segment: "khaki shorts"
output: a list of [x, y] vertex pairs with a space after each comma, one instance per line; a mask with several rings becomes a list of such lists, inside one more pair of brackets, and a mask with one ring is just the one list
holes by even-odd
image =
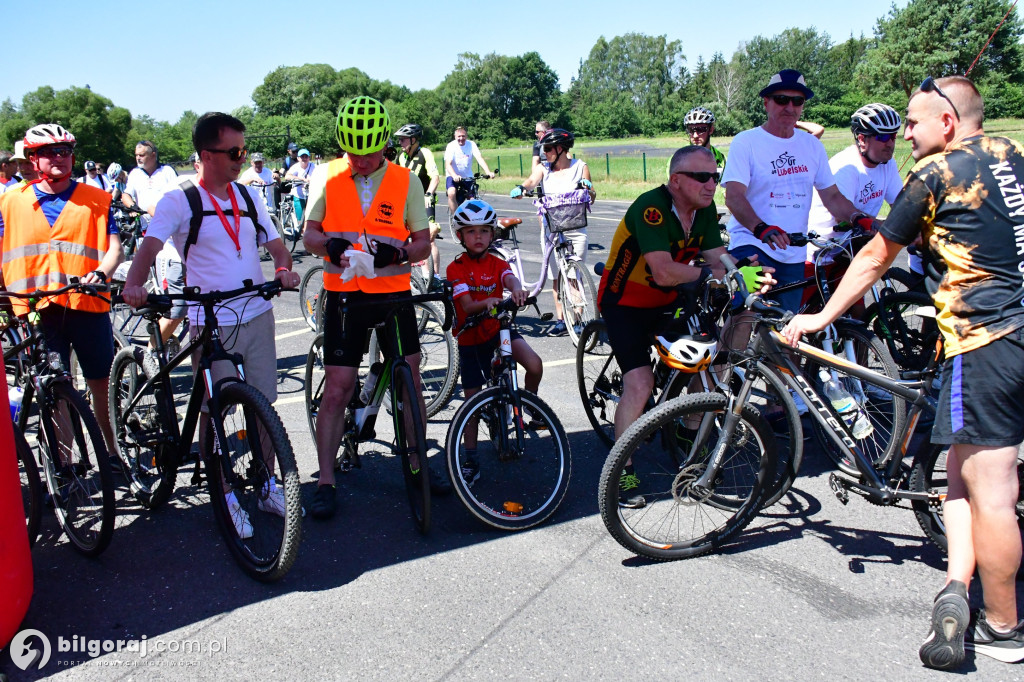
[[[257, 389], [273, 404], [277, 399], [277, 364], [275, 340], [275, 321], [272, 309], [264, 313], [241, 325], [219, 327], [221, 339], [226, 351], [242, 355], [246, 382]], [[228, 361], [218, 361], [212, 365], [212, 379], [215, 385], [220, 379], [236, 376], [234, 365]], [[193, 350], [192, 361], [194, 376], [198, 371], [202, 350], [201, 346]], [[189, 331], [192, 340], [202, 333], [203, 327], [192, 326]], [[202, 408], [204, 413], [208, 411], [205, 399]]]

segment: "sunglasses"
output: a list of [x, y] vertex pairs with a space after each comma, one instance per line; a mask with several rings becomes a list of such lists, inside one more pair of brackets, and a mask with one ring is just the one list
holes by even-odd
[[773, 95], [772, 95], [771, 98], [778, 106], [785, 106], [791, 102], [795, 106], [801, 106], [805, 103], [806, 99], [804, 96]]
[[692, 126], [685, 128], [689, 134], [706, 134], [710, 132], [710, 126]]
[[48, 147], [44, 147], [36, 151], [36, 154], [45, 158], [66, 158], [71, 157], [73, 153], [73, 149], [68, 146], [52, 146]]
[[678, 171], [672, 174], [680, 174], [689, 177], [702, 184], [708, 182], [709, 180], [713, 180], [715, 184], [719, 184], [720, 180], [720, 172], [708, 172]]
[[948, 102], [952, 108], [958, 120], [960, 120], [960, 115], [955, 105], [952, 101], [940, 88], [935, 82], [934, 78], [928, 75], [922, 82], [919, 88], [921, 92], [928, 92], [933, 91]]
[[898, 137], [896, 133], [891, 133], [889, 134], [878, 134], [873, 136], [875, 140], [882, 143], [886, 143], [896, 139]]
[[231, 161], [240, 161], [245, 158], [248, 152], [247, 147], [233, 147], [227, 150], [219, 149], [210, 149], [204, 150], [213, 153], [221, 153], [226, 154]]
[[556, 145], [544, 145], [541, 149], [545, 152], [553, 152], [557, 150], [558, 146]]

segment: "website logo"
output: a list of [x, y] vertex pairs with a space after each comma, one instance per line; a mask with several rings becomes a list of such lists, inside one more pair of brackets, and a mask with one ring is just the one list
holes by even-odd
[[[51, 645], [48, 638], [40, 631], [33, 629], [27, 629], [17, 633], [11, 641], [9, 648], [11, 659], [18, 668], [24, 671], [33, 666], [41, 670], [49, 661], [51, 654]], [[35, 648], [36, 638], [41, 645], [41, 649]]]

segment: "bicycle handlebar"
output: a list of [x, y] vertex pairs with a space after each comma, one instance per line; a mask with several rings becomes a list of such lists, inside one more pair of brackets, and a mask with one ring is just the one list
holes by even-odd
[[[277, 278], [256, 286], [252, 280], [246, 279], [242, 287], [228, 291], [215, 291], [204, 293], [197, 287], [185, 286], [181, 294], [148, 294], [144, 308], [152, 310], [169, 309], [176, 300], [208, 304], [213, 304], [249, 293], [254, 293], [267, 300], [286, 290]], [[125, 302], [122, 294], [113, 294], [111, 298], [111, 303], [116, 304]], [[296, 289], [286, 289], [292, 292]]]
[[508, 298], [488, 309], [470, 316], [466, 319], [459, 332], [460, 335], [467, 330], [478, 325], [487, 319], [499, 317], [504, 314], [517, 312], [521, 309], [535, 304], [537, 300], [537, 296], [531, 296], [526, 299], [522, 306], [516, 304], [512, 298]]
[[136, 206], [128, 206], [118, 201], [111, 202], [111, 206], [114, 210], [118, 210], [136, 215], [144, 215], [148, 213]]
[[80, 282], [80, 279], [76, 277], [69, 278], [70, 284], [55, 290], [38, 290], [28, 293], [19, 293], [6, 290], [0, 290], [0, 297], [23, 299], [45, 298], [62, 295], [70, 292], [76, 290], [83, 294], [105, 299], [99, 292], [109, 291], [110, 287], [108, 283], [87, 284]]
[[727, 254], [721, 254], [720, 259], [727, 271], [727, 283], [733, 293], [745, 294], [744, 304], [747, 309], [768, 316], [773, 320], [783, 324], [788, 322], [793, 316], [792, 312], [781, 309], [778, 303], [773, 301], [765, 301], [760, 294], [756, 292], [752, 293], [748, 292], [744, 279], [731, 256]]

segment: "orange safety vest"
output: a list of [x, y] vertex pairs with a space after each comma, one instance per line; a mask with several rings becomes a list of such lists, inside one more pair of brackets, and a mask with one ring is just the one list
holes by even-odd
[[[327, 238], [342, 238], [348, 240], [354, 249], [366, 251], [364, 237], [399, 248], [403, 247], [411, 234], [405, 224], [405, 205], [407, 200], [411, 175], [409, 170], [388, 162], [380, 185], [368, 210], [364, 216], [353, 176], [345, 159], [329, 162], [325, 192], [325, 217], [321, 224]], [[342, 283], [342, 270], [324, 258], [324, 288], [331, 291], [361, 291], [365, 293], [389, 293], [409, 291], [411, 278], [411, 267], [408, 262], [375, 270], [376, 277], [371, 279], [358, 276]]]
[[[32, 183], [9, 189], [0, 205], [4, 224], [2, 271], [6, 288], [11, 292], [28, 293], [39, 290], [54, 290], [68, 285], [70, 277], [82, 277], [98, 269], [109, 247], [108, 221], [111, 199], [110, 194], [98, 188], [78, 183], [51, 229], [36, 198]], [[51, 303], [86, 312], [109, 312], [109, 304], [100, 298], [77, 293], [41, 300], [37, 308], [43, 308]], [[21, 315], [28, 312], [27, 304], [17, 299], [11, 299], [15, 314]]]

